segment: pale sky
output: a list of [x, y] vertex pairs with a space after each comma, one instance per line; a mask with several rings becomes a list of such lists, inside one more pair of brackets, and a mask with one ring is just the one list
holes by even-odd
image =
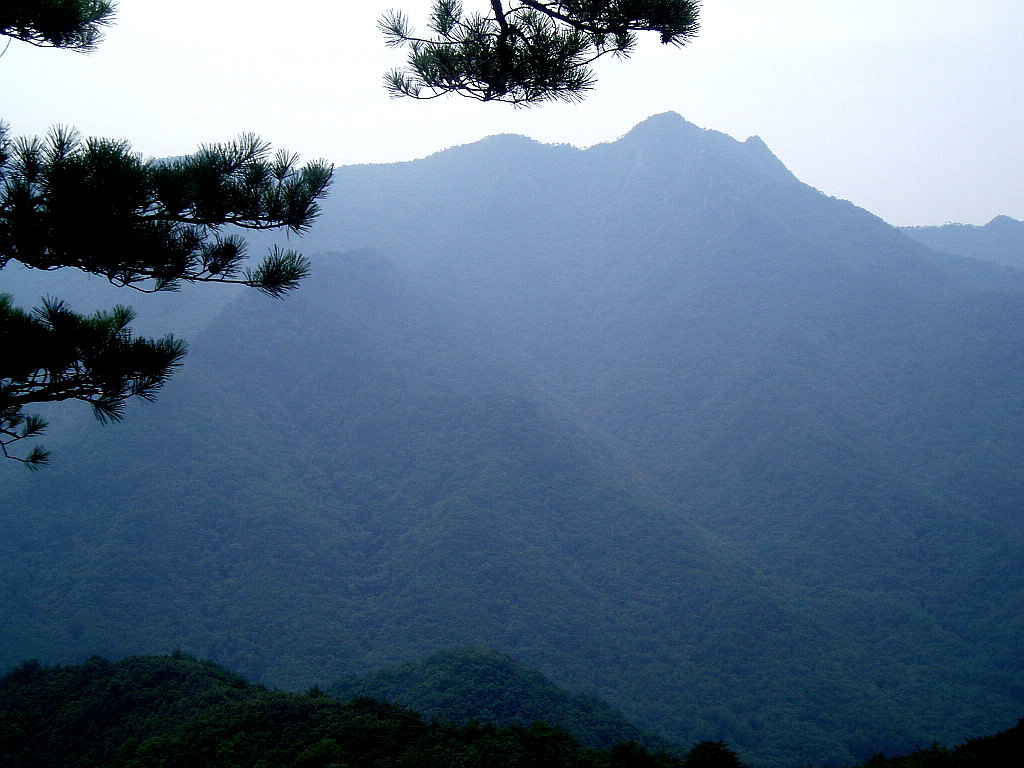
[[[388, 8], [406, 9], [416, 28], [424, 29], [429, 0], [384, 0], [380, 2], [160, 0], [121, 0], [116, 24], [93, 54], [39, 49], [14, 41], [0, 59], [0, 115], [18, 135], [44, 133], [53, 124], [73, 125], [85, 134], [127, 139], [145, 156], [185, 155], [203, 142], [225, 141], [247, 130], [308, 159], [323, 157], [338, 165], [409, 160], [498, 133], [518, 133], [545, 142], [585, 146], [613, 140], [650, 115], [673, 110], [695, 124], [741, 139], [757, 134], [799, 178], [830, 195], [850, 200], [896, 225], [984, 223], [1000, 213], [1024, 220], [1024, 1], [1015, 0], [704, 0], [700, 37], [684, 49], [665, 47], [648, 38], [630, 60], [597, 62], [597, 87], [582, 104], [553, 104], [525, 109], [452, 97], [427, 102], [390, 98], [381, 86], [383, 72], [403, 62], [405, 53], [385, 48], [375, 22]], [[486, 9], [486, 0], [463, 0], [466, 9]]]

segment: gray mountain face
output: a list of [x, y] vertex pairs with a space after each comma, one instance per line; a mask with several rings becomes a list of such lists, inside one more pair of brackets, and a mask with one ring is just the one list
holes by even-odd
[[0, 520], [0, 660], [76, 661], [88, 656], [181, 650], [208, 656], [266, 683], [298, 688], [468, 645], [496, 648], [574, 692], [604, 698], [645, 729], [677, 743], [723, 738], [754, 765], [847, 764], [873, 754], [993, 732], [1017, 721], [1024, 684], [1024, 518], [1024, 272], [937, 253], [864, 211], [799, 183], [757, 138], [741, 143], [668, 114], [650, 119], [617, 141], [583, 151], [502, 135], [406, 164], [341, 168], [322, 217], [301, 246], [317, 267], [302, 291], [280, 303], [249, 295], [203, 306], [186, 365], [154, 405], [132, 411], [125, 424], [101, 429], [82, 414], [62, 411], [49, 441], [57, 466], [36, 475], [0, 466], [5, 508]]

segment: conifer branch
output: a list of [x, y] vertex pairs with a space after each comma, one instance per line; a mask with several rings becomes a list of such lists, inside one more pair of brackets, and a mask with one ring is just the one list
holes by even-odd
[[416, 36], [405, 13], [390, 10], [378, 23], [389, 47], [409, 46], [406, 68], [392, 70], [385, 75], [385, 87], [392, 95], [428, 99], [454, 92], [483, 101], [502, 101], [521, 106], [552, 100], [579, 101], [595, 83], [590, 64], [604, 55], [627, 57], [635, 47], [637, 32], [658, 32], [662, 43], [682, 46], [698, 33], [699, 0], [568, 0], [560, 3], [534, 0], [488, 0], [489, 14], [464, 14], [459, 0], [435, 0], [429, 23], [433, 37]]
[[50, 48], [61, 48], [85, 52], [93, 50], [101, 40], [103, 28], [111, 24], [116, 11], [116, 4], [109, 0], [6, 0], [0, 7], [0, 34], [37, 47]]
[[48, 424], [40, 416], [24, 414], [22, 409], [32, 403], [55, 402], [74, 399], [90, 404], [98, 421], [104, 422], [121, 420], [127, 400], [134, 397], [150, 401], [178, 367], [187, 350], [185, 342], [169, 335], [157, 340], [132, 337], [130, 325], [136, 314], [130, 308], [121, 306], [87, 315], [76, 314], [62, 301], [48, 297], [30, 313], [13, 306], [10, 296], [0, 293], [0, 444], [6, 457], [19, 460], [36, 469], [47, 461], [48, 453], [42, 449], [33, 449], [26, 458], [9, 453], [7, 446], [18, 441], [43, 435]]

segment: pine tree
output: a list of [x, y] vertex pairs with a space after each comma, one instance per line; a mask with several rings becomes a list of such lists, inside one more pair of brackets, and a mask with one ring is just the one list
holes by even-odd
[[[144, 160], [124, 141], [82, 138], [73, 130], [57, 127], [45, 138], [11, 138], [8, 126], [0, 122], [0, 270], [13, 260], [40, 271], [73, 267], [141, 292], [176, 290], [182, 282], [224, 282], [244, 284], [276, 297], [296, 287], [309, 270], [308, 260], [294, 251], [275, 248], [256, 265], [246, 267], [246, 241], [224, 229], [257, 230], [282, 228], [301, 233], [309, 227], [331, 182], [332, 167], [321, 160], [299, 168], [297, 156], [272, 148], [251, 134], [230, 143], [205, 146], [191, 156], [167, 161]], [[33, 403], [78, 400], [89, 403], [100, 421], [119, 420], [129, 397], [151, 400], [185, 355], [186, 343], [170, 336], [154, 340], [133, 337], [130, 326], [134, 313], [126, 307], [81, 316], [61, 300], [48, 299], [30, 313], [13, 306], [9, 296], [0, 295], [0, 451], [34, 469], [48, 462], [49, 453], [36, 444], [24, 457], [8, 452], [10, 444], [42, 435], [47, 421], [23, 410]], [[36, 45], [88, 50], [96, 44], [101, 26], [110, 22], [113, 4], [97, 0], [7, 3], [0, 11], [0, 33]]]
[[567, 0], [556, 2], [540, 0], [490, 0], [488, 13], [464, 13], [461, 0], [435, 0], [429, 21], [430, 37], [417, 36], [403, 11], [390, 11], [378, 24], [391, 47], [409, 46], [407, 67], [387, 73], [384, 84], [393, 95], [427, 99], [453, 92], [484, 101], [501, 101], [527, 106], [547, 100], [579, 101], [595, 83], [591, 64], [601, 56], [627, 57], [635, 48], [637, 32], [657, 32], [662, 43], [683, 46], [698, 32], [699, 0]]

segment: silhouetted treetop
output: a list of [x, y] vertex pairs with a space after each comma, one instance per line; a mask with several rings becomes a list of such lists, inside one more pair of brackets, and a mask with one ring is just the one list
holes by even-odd
[[454, 92], [484, 101], [502, 101], [524, 106], [548, 100], [579, 101], [595, 82], [590, 63], [605, 55], [627, 57], [635, 48], [637, 32], [657, 32], [663, 44], [684, 45], [698, 33], [699, 4], [696, 0], [568, 0], [564, 2], [546, 2], [542, 0], [489, 0], [489, 11], [465, 13], [460, 0], [435, 0], [428, 24], [431, 34], [424, 37], [415, 34], [405, 13], [392, 10], [378, 23], [390, 47], [410, 46], [406, 68], [389, 71], [384, 80], [392, 95], [427, 99]]
[[102, 37], [102, 28], [112, 23], [117, 4], [108, 0], [5, 0], [0, 6], [0, 34], [40, 47], [55, 47], [86, 51], [93, 49]]
[[[241, 237], [221, 231], [227, 225], [250, 230], [282, 228], [301, 233], [309, 227], [330, 184], [333, 167], [320, 161], [299, 168], [297, 156], [282, 151], [272, 154], [269, 145], [249, 133], [230, 143], [205, 145], [192, 155], [168, 161], [144, 160], [126, 142], [82, 137], [72, 130], [55, 127], [46, 138], [10, 138], [8, 127], [0, 122], [0, 270], [12, 260], [42, 271], [70, 266], [144, 292], [176, 290], [182, 282], [226, 282], [247, 285], [275, 297], [295, 288], [310, 268], [307, 260], [296, 251], [274, 247], [256, 266], [244, 266], [247, 245]], [[30, 314], [3, 303], [0, 324], [5, 350], [0, 357], [0, 447], [6, 455], [8, 444], [43, 433], [46, 421], [21, 413], [28, 403], [76, 399], [90, 403], [100, 420], [119, 419], [127, 397], [152, 398], [185, 353], [184, 344], [168, 337], [155, 341], [132, 338], [128, 325], [134, 314], [124, 307], [90, 316], [77, 315], [62, 302], [50, 299]], [[46, 462], [46, 451], [34, 449], [25, 460], [31, 467]]]
[[275, 297], [295, 287], [308, 270], [307, 261], [295, 252], [275, 249], [257, 267], [242, 269], [246, 251], [243, 239], [220, 231], [225, 224], [252, 230], [284, 227], [295, 232], [305, 232], [319, 211], [318, 201], [330, 186], [332, 166], [320, 161], [298, 168], [297, 157], [281, 150], [271, 157], [269, 145], [249, 133], [230, 143], [204, 146], [193, 155], [169, 161], [143, 161], [127, 142], [92, 138], [84, 140], [74, 131], [55, 127], [47, 138], [9, 138], [7, 127], [0, 123], [0, 269], [13, 259], [38, 270], [72, 267], [104, 277], [114, 284], [146, 291], [175, 290], [181, 282], [241, 282]]

